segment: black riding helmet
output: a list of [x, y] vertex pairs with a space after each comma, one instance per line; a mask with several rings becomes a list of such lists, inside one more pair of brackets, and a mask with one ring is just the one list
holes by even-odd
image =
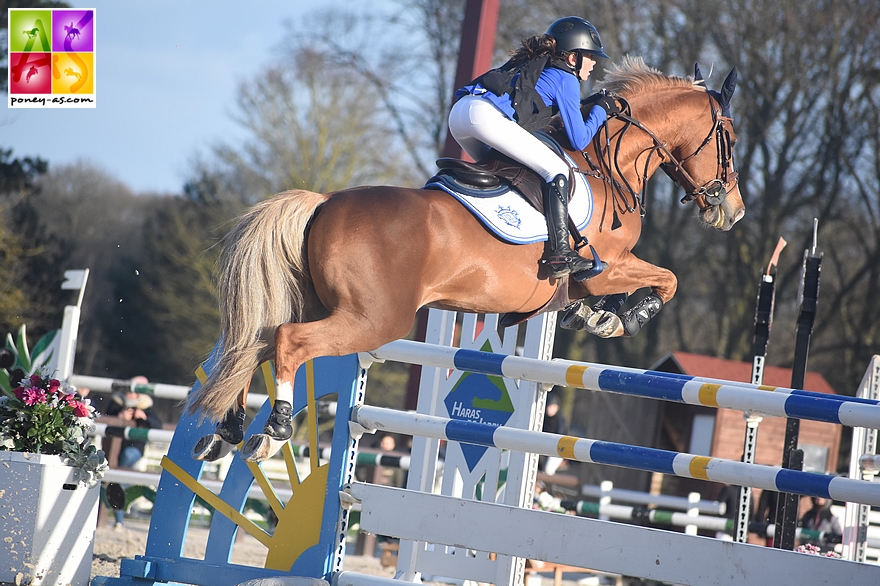
[[600, 58], [610, 58], [603, 50], [602, 43], [597, 30], [591, 23], [581, 17], [569, 16], [554, 21], [545, 33], [556, 40], [556, 49], [558, 54], [563, 57], [568, 53], [577, 53], [577, 63], [574, 71], [576, 75], [582, 64], [583, 54], [589, 54], [593, 59]]

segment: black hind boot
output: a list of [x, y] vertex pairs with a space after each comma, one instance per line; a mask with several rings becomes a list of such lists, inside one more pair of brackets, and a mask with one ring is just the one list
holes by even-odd
[[582, 281], [594, 276], [594, 262], [584, 258], [571, 248], [569, 241], [570, 234], [568, 228], [568, 181], [566, 177], [560, 174], [544, 186], [543, 195], [544, 211], [548, 227], [548, 240], [541, 263], [547, 265], [551, 271], [551, 277], [556, 279], [572, 273], [575, 280]]

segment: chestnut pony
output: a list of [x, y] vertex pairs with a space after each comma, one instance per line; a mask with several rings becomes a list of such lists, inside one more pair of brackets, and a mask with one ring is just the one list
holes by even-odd
[[[274, 358], [277, 389], [291, 389], [298, 366], [316, 357], [368, 351], [409, 334], [416, 311], [425, 306], [469, 312], [529, 314], [561, 308], [572, 299], [562, 325], [606, 337], [632, 335], [676, 294], [677, 279], [671, 271], [649, 264], [631, 253], [640, 236], [645, 181], [660, 167], [687, 192], [681, 202], [695, 201], [701, 222], [726, 232], [745, 214], [731, 155], [735, 140], [729, 106], [737, 78], [733, 69], [719, 92], [708, 90], [697, 67], [694, 78], [668, 77], [646, 66], [640, 58], [630, 58], [609, 70], [603, 84], [624, 106], [622, 114], [607, 121], [607, 133], [599, 133], [586, 152], [568, 151], [591, 183], [594, 201], [593, 218], [583, 232], [608, 268], [585, 282], [548, 280], [539, 268], [543, 244], [510, 245], [489, 233], [461, 203], [440, 190], [380, 186], [355, 188], [328, 194], [289, 190], [246, 210], [226, 239], [220, 263], [221, 347], [209, 379], [189, 397], [187, 410], [219, 422], [218, 432], [240, 431], [201, 438], [193, 457], [215, 460], [240, 440], [244, 401], [252, 374], [261, 362]], [[259, 462], [277, 452], [285, 438], [265, 433], [251, 436], [240, 453], [246, 459]], [[616, 312], [625, 296], [647, 286], [652, 291], [632, 309], [618, 316]], [[592, 296], [604, 297], [592, 307], [580, 300]], [[564, 142], [564, 132], [551, 132]]]

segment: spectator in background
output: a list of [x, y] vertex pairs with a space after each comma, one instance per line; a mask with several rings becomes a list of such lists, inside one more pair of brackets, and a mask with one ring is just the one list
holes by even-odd
[[[556, 393], [550, 392], [547, 397], [542, 432], [564, 435], [568, 434], [568, 425], [564, 416], [560, 411], [559, 399]], [[564, 459], [557, 457], [549, 457], [541, 456], [539, 459], [539, 469], [549, 475], [554, 475], [564, 462]]]
[[[131, 391], [113, 393], [106, 407], [106, 415], [120, 418], [125, 424], [140, 428], [155, 429], [161, 429], [163, 424], [161, 420], [153, 411], [153, 402], [151, 396]], [[132, 468], [140, 461], [144, 454], [146, 445], [146, 441], [130, 440], [123, 440], [118, 459], [118, 468]], [[116, 522], [115, 527], [121, 529], [123, 525], [125, 511], [124, 506], [121, 510], [114, 510]], [[139, 376], [132, 378], [132, 384], [148, 383], [146, 377]]]
[[[806, 512], [800, 520], [800, 526], [803, 528], [827, 533], [842, 534], [842, 529], [838, 519], [831, 511], [831, 501], [821, 497], [811, 497], [812, 508]], [[800, 539], [802, 543], [814, 541], [809, 539]], [[815, 544], [821, 546], [821, 542]]]
[[[766, 525], [775, 524], [779, 492], [764, 489], [761, 493], [755, 513], [755, 521]], [[765, 537], [765, 545], [768, 547], [773, 547], [774, 538], [770, 537]]]

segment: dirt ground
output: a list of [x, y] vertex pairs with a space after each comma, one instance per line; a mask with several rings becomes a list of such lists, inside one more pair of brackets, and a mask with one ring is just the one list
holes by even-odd
[[[98, 527], [95, 537], [91, 576], [105, 576], [118, 577], [121, 559], [144, 554], [149, 527], [146, 521], [135, 519], [126, 519], [125, 526], [117, 530], [110, 525]], [[232, 563], [260, 567], [264, 566], [266, 550], [258, 541], [245, 533], [233, 548]], [[377, 558], [358, 556], [345, 556], [345, 569], [375, 576], [394, 577], [394, 568], [383, 568]], [[191, 528], [185, 546], [185, 556], [198, 558], [203, 556], [208, 534], [207, 529]]]
[[[142, 519], [126, 519], [125, 525], [118, 530], [109, 525], [98, 527], [95, 536], [91, 577], [102, 576], [119, 577], [121, 559], [144, 554], [149, 527], [148, 522]], [[258, 541], [249, 535], [243, 534], [233, 548], [232, 563], [259, 567], [264, 567], [266, 550]], [[384, 568], [377, 557], [346, 555], [345, 562], [345, 570], [376, 576], [393, 578], [396, 570], [392, 567]], [[203, 558], [208, 534], [208, 529], [191, 528], [185, 546], [185, 557]], [[587, 586], [610, 583], [587, 574], [566, 574], [560, 586]], [[552, 586], [554, 576], [548, 571], [533, 575], [527, 582], [530, 586]], [[450, 586], [444, 583], [426, 581], [425, 586]]]

